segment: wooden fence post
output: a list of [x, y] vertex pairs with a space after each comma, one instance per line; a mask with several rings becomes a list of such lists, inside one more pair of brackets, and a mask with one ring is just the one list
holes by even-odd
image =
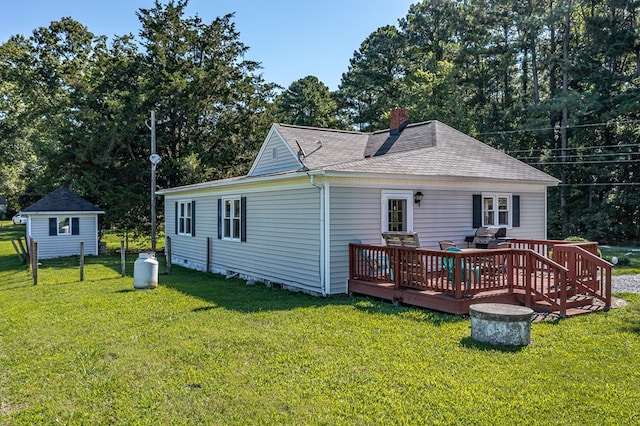
[[84, 243], [82, 240], [80, 243], [80, 281], [84, 281]]
[[172, 260], [171, 241], [171, 237], [166, 237], [166, 242], [165, 253], [167, 273], [169, 275], [171, 275]]
[[121, 264], [121, 276], [124, 277], [126, 276], [126, 259], [125, 244], [124, 240], [120, 240]]
[[209, 237], [207, 237], [206, 262], [206, 271], [207, 273], [210, 272], [210, 265], [211, 245], [211, 238]]
[[35, 240], [31, 240], [31, 257], [30, 255], [31, 263], [33, 282], [33, 284], [36, 285], [38, 284], [38, 244]]

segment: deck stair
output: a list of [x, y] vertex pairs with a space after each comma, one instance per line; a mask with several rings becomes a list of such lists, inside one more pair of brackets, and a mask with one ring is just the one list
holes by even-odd
[[[566, 305], [568, 315], [573, 314], [584, 313], [593, 311], [595, 309], [585, 309], [585, 308], [594, 306], [594, 298], [587, 295], [571, 293], [569, 293], [567, 298]], [[535, 312], [554, 313], [558, 312], [552, 304], [544, 300], [540, 297], [534, 297], [532, 303], [531, 307]], [[520, 303], [525, 304], [525, 295], [521, 293], [517, 293], [515, 296], [517, 301]]]

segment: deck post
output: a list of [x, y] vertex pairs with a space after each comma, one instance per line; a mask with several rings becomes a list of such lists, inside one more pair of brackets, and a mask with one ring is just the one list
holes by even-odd
[[463, 287], [464, 285], [461, 268], [462, 260], [456, 253], [451, 253], [454, 257], [453, 277], [453, 283], [455, 290], [455, 299], [462, 299], [463, 293]]
[[507, 256], [507, 279], [508, 291], [513, 294], [514, 287], [513, 272], [514, 260], [513, 262], [514, 253], [513, 249], [509, 249], [509, 252]]
[[532, 280], [532, 267], [531, 263], [533, 262], [533, 257], [530, 252], [527, 251], [523, 257], [525, 261], [525, 274], [524, 278], [525, 284], [525, 306], [530, 307], [532, 306], [532, 292], [531, 288]]
[[402, 263], [400, 259], [400, 249], [396, 247], [392, 248], [393, 252], [393, 267], [395, 271], [393, 279], [395, 288], [397, 289], [400, 288], [403, 274], [404, 271], [401, 270], [401, 265]]

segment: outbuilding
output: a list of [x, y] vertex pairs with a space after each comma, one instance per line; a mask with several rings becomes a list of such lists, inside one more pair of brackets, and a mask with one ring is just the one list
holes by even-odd
[[98, 215], [105, 213], [100, 208], [62, 186], [21, 211], [27, 218], [26, 231], [27, 243], [31, 246], [32, 239], [38, 243], [38, 258], [45, 259], [76, 255], [80, 254], [80, 243], [84, 241], [84, 254], [97, 256], [99, 247], [99, 228]]

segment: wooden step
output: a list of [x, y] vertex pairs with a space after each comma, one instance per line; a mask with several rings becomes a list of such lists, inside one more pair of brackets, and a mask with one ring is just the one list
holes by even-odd
[[[589, 296], [581, 295], [575, 295], [567, 298], [566, 306], [566, 310], [579, 308], [593, 305], [593, 298]], [[538, 300], [533, 302], [533, 306], [530, 307], [537, 312], [544, 312], [549, 313], [558, 311], [555, 307], [548, 302], [543, 300]]]

